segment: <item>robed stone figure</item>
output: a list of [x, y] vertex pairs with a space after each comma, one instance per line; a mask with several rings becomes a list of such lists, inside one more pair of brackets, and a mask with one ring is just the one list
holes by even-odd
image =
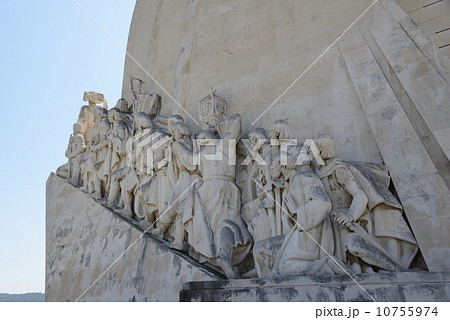
[[234, 160], [237, 142], [240, 138], [241, 128], [241, 117], [237, 114], [233, 114], [221, 121], [217, 122], [216, 131], [218, 135], [214, 135], [213, 130], [204, 131], [198, 136], [205, 139], [218, 138], [222, 139], [223, 147], [223, 156], [216, 160], [210, 160], [204, 154], [214, 154], [216, 146], [212, 145], [204, 145], [200, 153], [199, 170], [202, 174], [203, 184], [195, 194], [193, 215], [184, 224], [188, 234], [188, 244], [205, 260], [220, 267], [228, 278], [238, 278], [239, 274], [234, 266], [242, 262], [251, 249], [252, 239], [240, 214], [241, 200], [241, 193], [235, 182], [235, 167]]

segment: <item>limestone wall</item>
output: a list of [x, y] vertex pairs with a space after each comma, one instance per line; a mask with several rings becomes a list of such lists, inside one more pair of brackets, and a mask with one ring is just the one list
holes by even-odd
[[430, 38], [443, 53], [450, 57], [450, 0], [438, 0], [440, 1], [432, 0], [396, 0], [400, 6], [413, 20]]
[[[81, 296], [80, 301], [178, 301], [182, 283], [189, 281], [199, 281], [221, 279], [217, 273], [200, 265], [186, 255], [169, 249], [159, 240], [146, 236], [142, 237], [127, 252], [126, 250], [143, 233], [139, 229], [89, 197], [56, 175], [52, 173], [47, 181], [46, 252], [46, 280], [45, 297], [46, 301], [75, 301]], [[86, 294], [81, 294], [93, 284]], [[115, 265], [109, 268], [116, 261]]]
[[[127, 50], [134, 59], [198, 121], [198, 100], [210, 92], [211, 85], [217, 89], [217, 94], [228, 101], [229, 113], [241, 113], [243, 120], [243, 132], [248, 132], [258, 126], [267, 127], [272, 120], [288, 117], [296, 138], [304, 140], [322, 132], [333, 134], [336, 140], [339, 156], [356, 160], [381, 162], [381, 156], [348, 74], [338, 47], [334, 47], [289, 90], [255, 125], [251, 125], [355, 19], [371, 4], [371, 0], [357, 1], [352, 0], [300, 1], [237, 0], [219, 1], [137, 1], [133, 17]], [[163, 113], [179, 112], [196, 132], [201, 130], [136, 63], [128, 58], [125, 64], [123, 95], [130, 99], [130, 75], [146, 81], [146, 89], [158, 93], [163, 99]]]

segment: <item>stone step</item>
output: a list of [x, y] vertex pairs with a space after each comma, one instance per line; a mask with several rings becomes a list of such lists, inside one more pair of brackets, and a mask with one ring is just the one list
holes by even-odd
[[385, 301], [394, 302], [406, 301], [411, 302], [415, 301], [428, 302], [450, 301], [450, 273], [446, 272], [431, 273], [418, 271], [416, 272], [382, 273], [374, 274], [331, 276], [295, 276], [263, 279], [191, 282], [184, 284], [180, 296], [180, 301], [199, 302], [283, 302], [287, 301], [304, 302], [350, 302], [373, 301], [381, 302]]

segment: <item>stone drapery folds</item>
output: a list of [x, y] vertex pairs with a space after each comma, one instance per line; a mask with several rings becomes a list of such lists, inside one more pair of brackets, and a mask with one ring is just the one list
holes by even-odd
[[282, 144], [272, 141], [291, 138], [288, 121], [284, 119], [274, 121], [267, 130], [259, 128], [250, 132], [248, 139], [241, 137], [242, 125], [240, 114], [227, 115], [226, 101], [214, 92], [200, 100], [202, 132], [194, 133], [179, 115], [161, 115], [162, 108], [160, 96], [137, 92], [131, 104], [121, 98], [115, 107], [109, 110], [103, 95], [95, 92], [85, 92], [89, 105], [83, 106], [66, 151], [68, 163], [58, 168], [57, 173], [101, 203], [129, 219], [135, 219], [150, 233], [165, 240], [173, 249], [186, 251], [200, 262], [216, 268], [229, 278], [252, 277], [265, 277], [294, 274], [330, 274], [377, 272], [381, 270], [398, 271], [409, 269], [418, 251], [417, 243], [402, 213], [402, 206], [389, 189], [390, 178], [385, 166], [367, 163], [356, 163], [335, 159], [334, 143], [332, 137], [322, 134], [313, 139], [322, 161], [297, 161], [298, 157], [306, 154], [297, 145], [283, 150]]

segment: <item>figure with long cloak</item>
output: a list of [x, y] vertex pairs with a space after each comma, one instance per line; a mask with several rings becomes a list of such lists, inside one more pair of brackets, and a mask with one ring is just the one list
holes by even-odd
[[147, 152], [149, 144], [139, 145], [145, 139], [149, 139], [153, 125], [149, 115], [144, 112], [138, 112], [134, 118], [135, 132], [130, 141], [133, 148], [131, 153], [132, 159], [132, 165], [136, 173], [135, 178], [136, 185], [133, 186], [129, 184], [128, 190], [133, 192], [134, 201], [133, 206], [135, 217], [144, 228], [148, 228], [154, 222], [150, 217], [148, 206], [145, 200], [146, 196], [144, 190], [148, 190], [147, 186], [148, 186], [151, 180], [153, 171], [153, 162], [149, 167]]
[[[333, 233], [330, 216], [331, 207], [331, 203], [326, 193], [320, 180], [313, 172], [309, 165], [305, 163], [297, 167], [294, 164], [295, 159], [289, 156], [287, 165], [283, 170], [283, 175], [286, 182], [286, 187], [281, 198], [286, 211], [282, 214], [287, 214], [291, 217], [295, 217], [295, 221], [291, 230], [285, 237], [282, 247], [278, 253], [274, 268], [277, 273], [283, 275], [302, 272], [313, 266], [313, 264], [322, 259], [328, 259], [334, 253]], [[318, 270], [314, 270], [314, 273], [329, 273], [333, 274], [338, 267], [333, 264], [327, 263], [328, 269], [322, 267]]]
[[86, 149], [85, 141], [82, 133], [83, 131], [83, 127], [81, 123], [78, 122], [73, 125], [73, 133], [70, 137], [67, 149], [65, 155], [68, 159], [68, 177], [73, 184], [78, 186], [81, 185], [81, 174], [82, 176], [81, 165], [82, 161], [84, 161], [84, 153]]
[[160, 212], [159, 220], [157, 222], [157, 228], [151, 232], [154, 235], [163, 238], [171, 237], [173, 240], [171, 244], [172, 248], [180, 250], [184, 249], [184, 242], [186, 235], [184, 224], [188, 220], [192, 218], [193, 214], [194, 194], [201, 184], [201, 180], [197, 170], [197, 166], [194, 162], [193, 144], [189, 130], [185, 124], [181, 122], [170, 124], [169, 129], [174, 141], [171, 150], [171, 160], [174, 165], [169, 167], [168, 175], [178, 177], [173, 189], [168, 198], [164, 207]]
[[324, 189], [320, 180], [313, 172], [308, 163], [304, 162], [301, 166], [295, 166], [295, 156], [289, 153], [287, 155], [287, 164], [281, 164], [279, 152], [272, 158], [271, 171], [273, 179], [281, 179], [285, 187], [282, 196], [282, 203], [277, 203], [282, 209], [283, 214], [287, 216], [291, 221], [295, 221], [292, 228], [287, 234], [265, 239], [254, 244], [254, 252], [255, 266], [259, 277], [295, 274], [328, 274], [343, 273], [342, 268], [332, 255], [334, 251], [333, 232], [330, 219], [331, 203]]
[[[287, 119], [278, 119], [269, 124], [269, 136], [272, 146], [271, 159], [277, 155], [278, 153], [285, 152], [287, 146], [291, 141], [292, 136], [291, 135]], [[275, 214], [275, 218], [272, 224], [276, 227], [272, 235], [275, 236], [283, 235], [289, 232], [292, 228], [292, 223], [282, 211], [279, 206], [274, 206]], [[281, 196], [283, 189], [276, 180], [271, 180], [267, 185], [266, 189], [273, 198], [275, 202], [281, 203], [282, 201]]]
[[112, 125], [112, 130], [110, 131], [107, 160], [110, 162], [106, 164], [105, 169], [106, 171], [108, 167], [110, 171], [109, 192], [108, 190], [107, 206], [114, 207], [112, 206], [119, 204], [116, 202], [120, 201], [120, 191], [121, 193], [120, 181], [125, 178], [128, 170], [126, 167], [126, 145], [131, 133], [131, 129], [123, 120], [123, 116], [119, 109], [114, 108], [109, 111], [109, 118]]
[[[214, 153], [217, 146], [209, 144], [203, 146], [200, 155], [199, 171], [202, 173], [203, 183], [196, 193], [194, 214], [184, 224], [188, 234], [188, 242], [192, 248], [209, 262], [221, 268], [228, 278], [239, 278], [239, 272], [234, 267], [243, 261], [251, 249], [252, 239], [240, 214], [241, 200], [241, 193], [235, 182], [235, 167], [236, 144], [240, 138], [241, 128], [241, 117], [237, 114], [233, 114], [216, 123], [216, 131], [223, 144], [222, 156], [217, 159], [208, 159], [205, 155]], [[215, 137], [213, 130], [203, 131], [199, 137], [207, 140]]]
[[99, 199], [102, 197], [101, 188], [101, 183], [99, 180], [97, 173], [100, 166], [98, 163], [105, 159], [107, 151], [107, 142], [106, 138], [110, 128], [110, 124], [108, 118], [108, 112], [105, 108], [97, 106], [94, 110], [95, 117], [94, 124], [91, 134], [90, 141], [87, 145], [86, 152], [86, 160], [82, 163], [83, 179], [84, 185], [81, 190], [85, 191], [89, 194], [94, 196], [94, 198]]
[[94, 195], [96, 199], [101, 199], [107, 195], [107, 191], [106, 187], [108, 182], [109, 174], [110, 174], [108, 170], [104, 170], [105, 161], [106, 161], [108, 153], [108, 135], [111, 129], [111, 124], [108, 119], [108, 112], [106, 109], [99, 107], [96, 109], [100, 116], [101, 120], [97, 129], [98, 134], [96, 135], [96, 139], [94, 140], [91, 139], [91, 144], [90, 149], [96, 153], [96, 160], [94, 166], [94, 173], [93, 177], [94, 189]]
[[328, 135], [323, 134], [314, 139], [326, 164], [315, 171], [321, 180], [332, 203], [334, 216], [333, 225], [335, 237], [335, 255], [348, 266], [356, 272], [372, 272], [379, 269], [391, 271], [397, 271], [409, 268], [418, 250], [416, 241], [402, 214], [402, 206], [388, 189], [390, 178], [385, 166], [363, 163], [351, 163], [335, 159], [334, 140]]
[[[263, 128], [257, 128], [250, 132], [248, 137], [250, 144], [248, 147], [252, 147], [256, 155], [252, 155], [247, 151], [242, 153], [249, 156], [243, 161], [246, 181], [242, 188], [242, 204], [241, 213], [255, 242], [276, 235], [275, 216], [275, 203], [273, 200], [272, 181], [269, 166], [271, 154], [271, 149], [266, 132]], [[266, 196], [266, 192], [270, 193], [272, 198]], [[264, 185], [264, 191], [258, 189]]]
[[168, 173], [172, 172], [173, 161], [170, 161], [170, 157], [172, 140], [171, 135], [162, 130], [153, 128], [150, 133], [155, 134], [159, 136], [151, 142], [146, 148], [151, 148], [159, 144], [161, 145], [157, 148], [153, 148], [153, 162], [146, 164], [152, 168], [153, 168], [151, 180], [147, 183], [141, 186], [139, 191], [144, 197], [141, 201], [146, 208], [148, 222], [152, 224], [162, 211], [176, 181], [176, 177]]
[[94, 126], [95, 114], [95, 110], [98, 104], [103, 103], [103, 108], [108, 109], [107, 103], [105, 99], [103, 94], [93, 91], [89, 91], [84, 93], [83, 100], [88, 101], [88, 105], [81, 106], [80, 112], [78, 118], [78, 122], [82, 124], [83, 128], [83, 132], [82, 133], [84, 137], [86, 145], [90, 144], [92, 132]]

